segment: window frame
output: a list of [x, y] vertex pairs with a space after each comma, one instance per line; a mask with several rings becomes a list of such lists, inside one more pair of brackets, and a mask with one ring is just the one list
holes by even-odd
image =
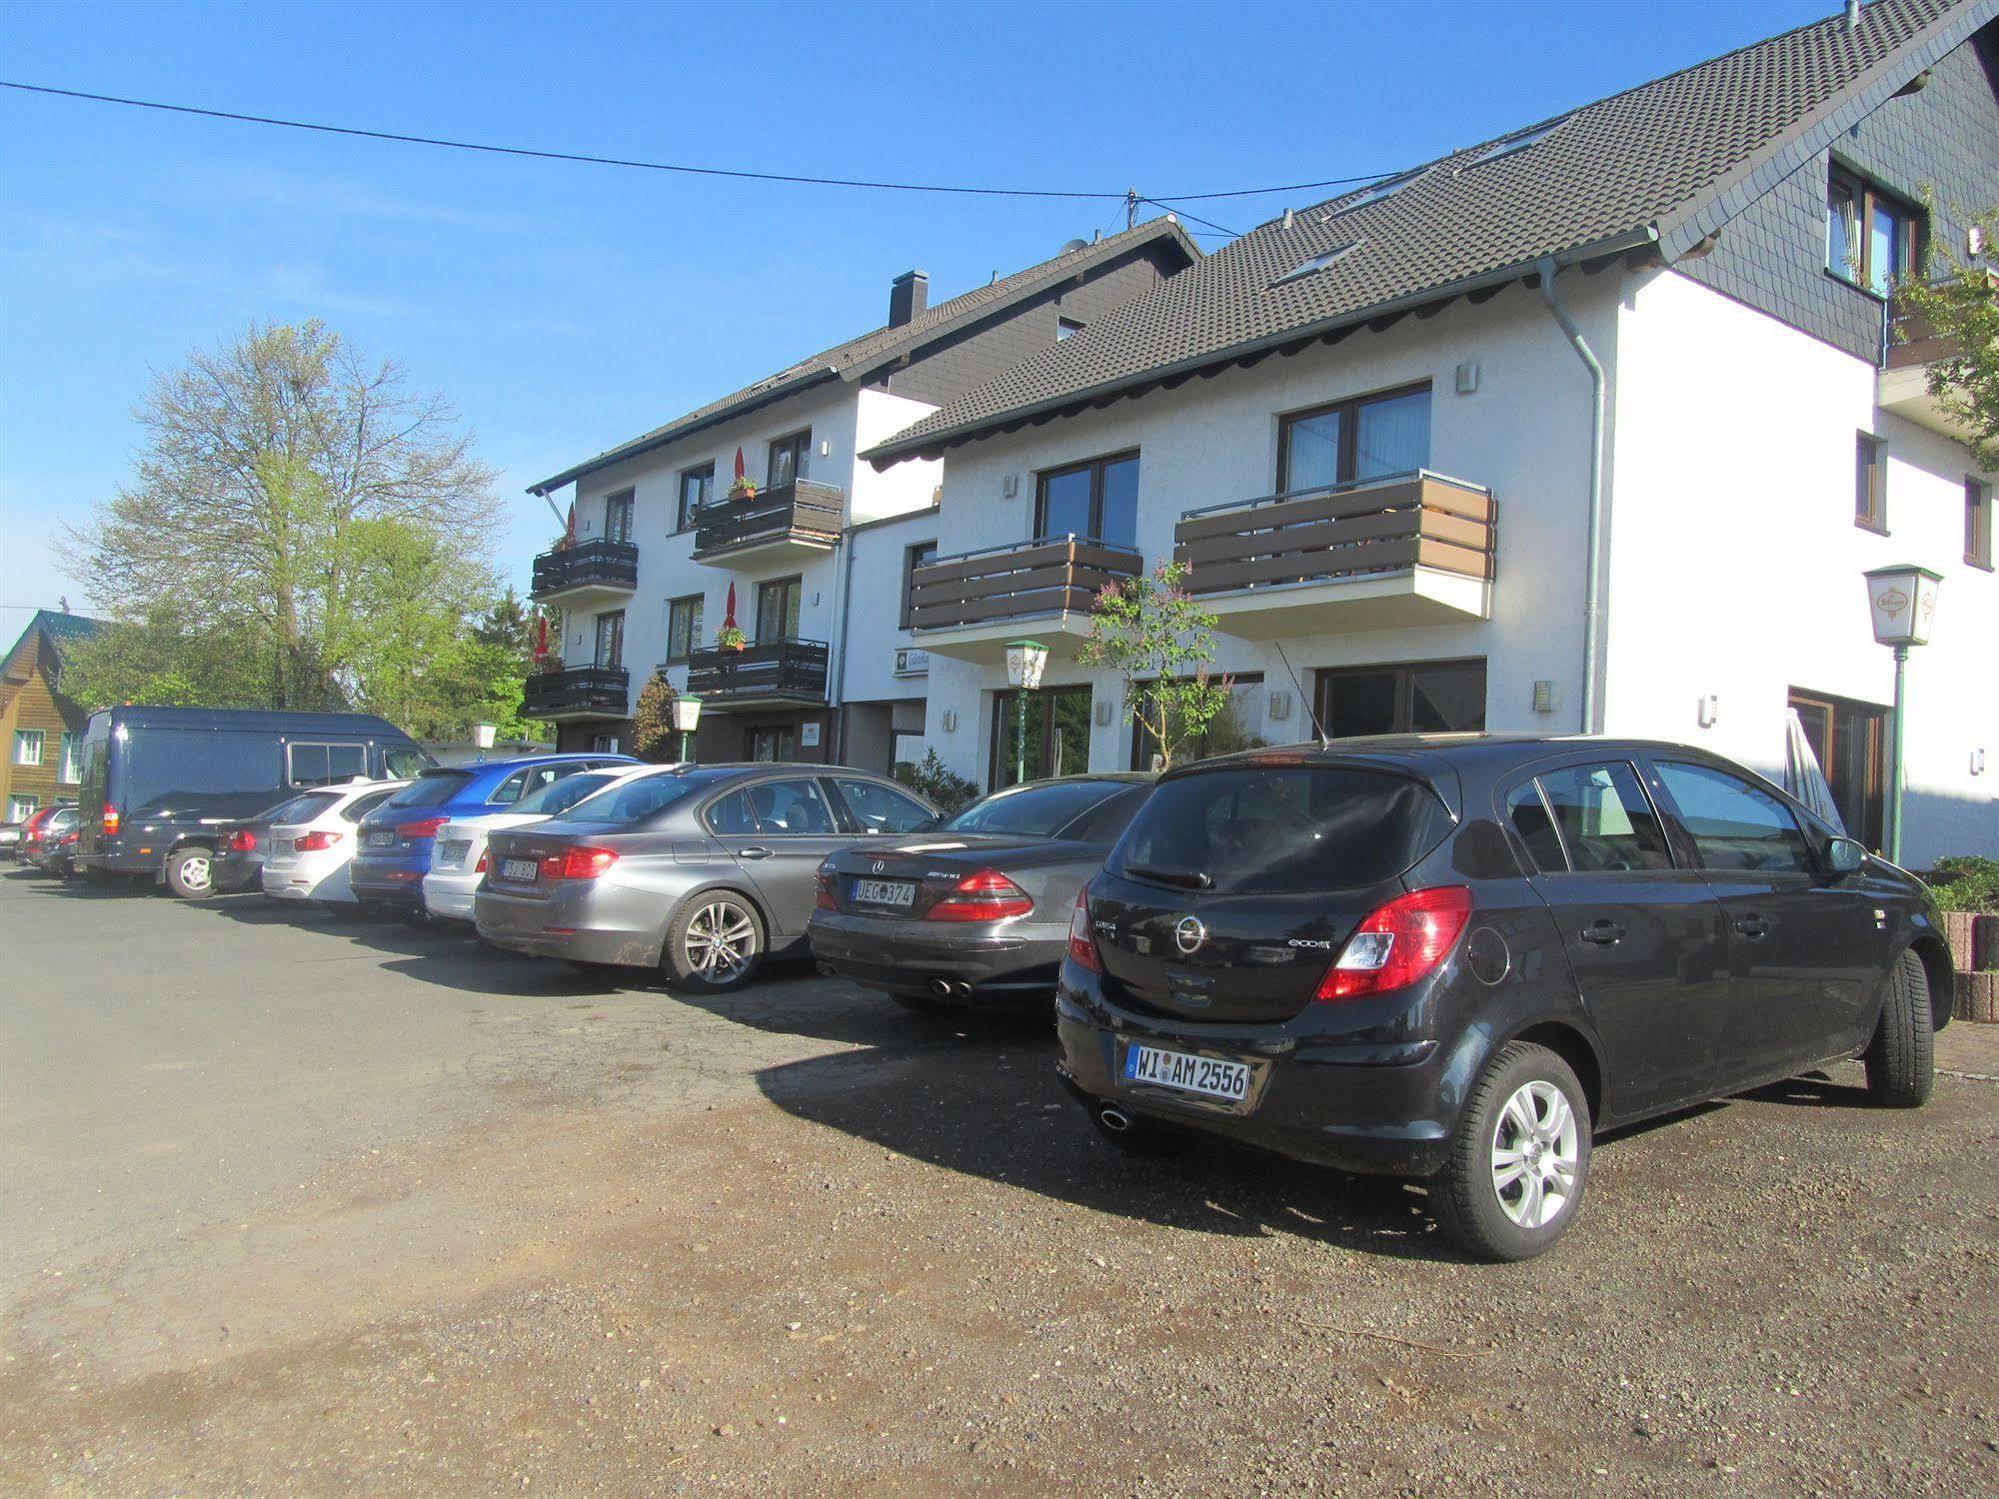
[[1358, 416], [1363, 407], [1400, 399], [1420, 393], [1433, 395], [1434, 383], [1426, 379], [1395, 387], [1368, 392], [1311, 407], [1279, 413], [1274, 494], [1311, 493], [1331, 486], [1320, 485], [1304, 490], [1293, 490], [1289, 485], [1291, 430], [1300, 422], [1335, 414], [1340, 416], [1340, 437], [1335, 486], [1354, 483], [1358, 450]]
[[1857, 527], [1884, 536], [1889, 534], [1887, 519], [1887, 440], [1879, 435], [1862, 430], [1856, 432], [1854, 522]]
[[[1689, 854], [1697, 855], [1689, 835], [1684, 849], [1649, 781], [1647, 768], [1628, 756], [1583, 755], [1535, 765], [1503, 780], [1495, 794], [1496, 818], [1516, 846], [1530, 877], [1653, 878], [1689, 872]], [[1620, 766], [1630, 773], [1646, 811], [1650, 814], [1668, 862], [1664, 867], [1617, 870], [1579, 869], [1562, 823], [1546, 793], [1541, 778], [1567, 771], [1603, 769], [1614, 770]], [[1524, 836], [1517, 829], [1508, 810], [1516, 792], [1530, 785], [1562, 853], [1564, 867], [1558, 870], [1541, 868]]]
[[[1920, 264], [1926, 229], [1923, 209], [1905, 195], [1886, 188], [1835, 159], [1829, 165], [1825, 198], [1825, 270], [1844, 284], [1884, 301], [1893, 289], [1877, 288], [1873, 258], [1872, 222], [1877, 205], [1886, 205], [1899, 219], [1897, 238], [1903, 276]], [[1858, 264], [1834, 264], [1832, 243], [1833, 197], [1835, 186], [1846, 188], [1855, 206], [1855, 236]]]
[[1083, 695], [1090, 705], [1085, 721], [1084, 761], [1081, 773], [1088, 773], [1095, 732], [1094, 713], [1096, 700], [1093, 686], [1088, 683], [1062, 683], [1029, 690], [1011, 687], [994, 691], [988, 747], [987, 794], [1035, 780], [1048, 779], [1063, 774], [1058, 765], [1050, 765], [1047, 769], [1031, 768], [1023, 781], [1001, 781], [1001, 774], [1014, 747], [1012, 737], [1003, 732], [1004, 708], [1009, 701], [1020, 699], [1038, 701], [1042, 721], [1040, 732], [1041, 762], [1047, 762], [1053, 750], [1056, 707], [1063, 696]]
[[[1147, 772], [1151, 771], [1148, 731], [1133, 717], [1129, 722], [1127, 769], [1134, 772]], [[1266, 691], [1264, 710], [1267, 715], [1267, 684], [1265, 673], [1259, 671], [1225, 674], [1226, 683], [1231, 693], [1231, 707], [1227, 711], [1233, 711], [1233, 693], [1236, 688], [1264, 687]], [[1159, 678], [1145, 678], [1133, 682], [1136, 691], [1147, 691], [1157, 683]], [[1224, 678], [1218, 677], [1213, 679], [1219, 685]], [[1188, 680], [1192, 678], [1180, 677], [1172, 680]]]
[[[803, 638], [795, 632], [802, 627], [802, 573], [758, 582], [755, 604], [755, 630], [753, 644], [773, 644]], [[792, 626], [781, 619], [780, 626], [783, 633], [767, 636], [764, 631], [765, 601], [775, 594], [780, 596], [788, 592], [795, 600], [795, 609], [787, 609], [783, 612], [788, 616], [795, 611], [798, 623]]]
[[[712, 460], [704, 464], [690, 466], [679, 470], [676, 479], [676, 518], [674, 530], [680, 532], [694, 529], [696, 514], [714, 503], [716, 465]], [[699, 480], [700, 502], [690, 507], [687, 486], [690, 479]]]
[[[697, 593], [667, 599], [667, 610], [664, 661], [670, 665], [688, 663], [693, 652], [701, 647], [699, 636], [705, 621], [705, 593]], [[685, 607], [689, 616], [686, 649], [675, 653], [676, 613]]]
[[[44, 764], [46, 753], [46, 731], [38, 728], [20, 728], [15, 730], [10, 764], [23, 768], [39, 768]], [[28, 758], [24, 753], [32, 742], [34, 750], [33, 758]]]
[[[1420, 732], [1408, 726], [1413, 722], [1414, 676], [1419, 670], [1477, 666], [1483, 674], [1485, 688], [1480, 729], [1422, 732], [1483, 732], [1490, 713], [1491, 670], [1488, 656], [1433, 658], [1377, 663], [1354, 663], [1315, 669], [1311, 708], [1315, 726], [1325, 728], [1330, 720], [1330, 684], [1343, 675], [1394, 673], [1396, 694], [1393, 715], [1395, 726], [1383, 732], [1393, 734]], [[1337, 743], [1339, 739], [1365, 736], [1332, 736]]]
[[25, 823], [43, 808], [40, 797], [33, 793], [10, 792], [8, 802], [9, 822]]
[[604, 540], [616, 544], [631, 544], [635, 521], [636, 487], [628, 487], [604, 497]]
[[[594, 617], [592, 666], [596, 669], [611, 670], [622, 668], [626, 610], [599, 611]], [[605, 648], [607, 624], [610, 628], [612, 649], [607, 660]]]
[[[913, 606], [913, 575], [916, 568], [936, 559], [938, 542], [933, 540], [913, 543], [904, 546], [903, 558], [901, 603], [898, 618], [898, 628], [911, 629]], [[928, 551], [928, 558], [919, 558], [918, 554]]]
[[83, 736], [76, 731], [64, 729], [59, 736], [57, 776], [58, 785], [81, 785]]
[[[812, 436], [812, 428], [806, 427], [771, 439], [767, 445], [766, 466], [766, 488], [773, 488], [807, 478]], [[776, 477], [778, 456], [786, 451], [792, 454], [792, 473], [788, 479], [782, 480]]]
[[1965, 507], [1964, 516], [1964, 561], [1969, 566], [1991, 573], [1995, 568], [1993, 526], [1994, 502], [1992, 486], [1975, 476], [1967, 475], [1964, 482]]
[[[326, 786], [336, 786], [352, 780], [354, 776], [336, 777], [333, 770], [333, 751], [340, 749], [359, 751], [361, 758], [361, 766], [358, 774], [364, 778], [369, 774], [367, 746], [348, 741], [316, 741], [303, 739], [293, 740], [284, 741], [284, 784], [288, 787], [312, 788]], [[322, 749], [327, 752], [327, 776], [323, 779], [299, 780], [294, 762], [294, 751], [299, 748]]]
[[1069, 339], [1084, 331], [1087, 325], [1083, 321], [1058, 313], [1056, 324], [1056, 342], [1060, 343]]
[[1135, 546], [1135, 542], [1116, 542], [1102, 536], [1105, 472], [1109, 466], [1126, 461], [1141, 463], [1141, 448], [1134, 447], [1036, 471], [1036, 486], [1033, 543], [1041, 543], [1066, 540], [1070, 533], [1050, 534], [1047, 529], [1047, 492], [1050, 481], [1087, 471], [1090, 475], [1089, 532], [1076, 538], [1116, 546]]

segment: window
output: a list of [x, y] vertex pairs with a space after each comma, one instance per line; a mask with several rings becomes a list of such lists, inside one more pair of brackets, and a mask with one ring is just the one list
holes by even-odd
[[711, 504], [713, 499], [715, 468], [712, 463], [684, 470], [679, 474], [676, 519], [676, 529], [684, 530], [694, 526], [697, 512]]
[[1660, 760], [1658, 770], [1703, 863], [1708, 869], [1786, 874], [1809, 874], [1813, 870], [1808, 846], [1791, 811], [1775, 797], [1736, 776], [1709, 767]]
[[1328, 268], [1344, 258], [1359, 246], [1360, 240], [1340, 244], [1328, 250], [1309, 257], [1287, 272], [1275, 278], [1270, 284], [1274, 286], [1302, 279]]
[[874, 781], [844, 778], [835, 778], [833, 783], [852, 818], [863, 832], [873, 834], [901, 834], [924, 827], [935, 821], [933, 814], [914, 798]]
[[15, 732], [13, 763], [19, 766], [40, 766], [43, 762], [45, 739], [44, 731], [23, 729]]
[[24, 822], [33, 816], [40, 808], [40, 801], [38, 797], [30, 795], [14, 795], [9, 798], [7, 806], [7, 820], [11, 822]]
[[959, 833], [1024, 834], [1049, 838], [1089, 815], [1099, 805], [1135, 788], [1119, 781], [1085, 780], [1002, 790], [979, 800], [943, 824], [940, 831]]
[[773, 763], [793, 760], [796, 755], [796, 731], [792, 725], [751, 726], [745, 733], [745, 758], [758, 763]]
[[1278, 492], [1306, 491], [1421, 469], [1429, 463], [1430, 433], [1430, 388], [1426, 385], [1368, 396], [1284, 416], [1280, 419], [1277, 488]]
[[1501, 158], [1532, 146], [1549, 135], [1567, 120], [1567, 115], [1543, 124], [1520, 131], [1503, 138], [1486, 149], [1467, 165], [1475, 165]]
[[[1176, 751], [1177, 765], [1245, 749], [1259, 747], [1268, 742], [1254, 731], [1263, 723], [1265, 707], [1264, 682], [1260, 674], [1242, 674], [1230, 678], [1230, 706], [1216, 716], [1201, 733], [1181, 742]], [[1130, 770], [1146, 771], [1158, 769], [1158, 746], [1151, 731], [1135, 720], [1131, 723]]]
[[899, 766], [908, 765], [913, 769], [922, 766], [931, 747], [925, 730], [892, 730], [890, 735], [891, 749], [888, 769], [892, 774]]
[[756, 640], [759, 644], [798, 639], [802, 590], [802, 577], [793, 577], [761, 583], [758, 590], [756, 625]]
[[760, 835], [832, 835], [838, 830], [829, 806], [815, 779], [799, 778], [763, 782], [747, 788], [744, 794]]
[[1486, 662], [1482, 659], [1321, 670], [1317, 675], [1318, 723], [1327, 735], [1334, 738], [1413, 732], [1476, 732], [1485, 729]]
[[592, 736], [590, 748], [593, 752], [616, 753], [620, 751], [619, 737], [616, 733], [607, 734], [599, 733]]
[[934, 561], [937, 556], [937, 544], [934, 540], [914, 544], [905, 548], [903, 571], [902, 603], [899, 618], [899, 626], [906, 629], [911, 626], [913, 598], [913, 576], [916, 569]]
[[1036, 539], [1090, 538], [1128, 546], [1135, 544], [1139, 459], [1137, 451], [1094, 459], [1038, 475]]
[[[1964, 488], [1965, 504], [1964, 527], [1964, 558], [1967, 564], [1987, 570], [1994, 569], [1993, 528], [1993, 497], [1991, 487], [1976, 479], [1966, 478]], [[74, 776], [66, 774], [64, 780], [73, 780]]]
[[602, 790], [621, 777], [618, 768], [577, 773], [528, 793], [513, 805], [514, 814], [521, 817], [554, 817]]
[[601, 668], [616, 668], [622, 666], [622, 650], [625, 618], [624, 611], [620, 610], [596, 615], [596, 626], [594, 664]]
[[629, 543], [631, 539], [635, 494], [633, 490], [628, 489], [607, 497], [605, 503], [605, 540], [615, 543]]
[[540, 791], [581, 770], [581, 765], [576, 762], [560, 762], [556, 764], [526, 767], [507, 776], [488, 798], [489, 804], [512, 806], [524, 797]]
[[1827, 198], [1827, 270], [1876, 295], [1887, 296], [1895, 280], [1919, 265], [1921, 212], [1904, 200], [1887, 193], [1854, 174], [1836, 166], [1829, 172]]
[[1858, 525], [1885, 534], [1887, 529], [1885, 502], [1886, 445], [1884, 440], [1863, 432], [1858, 434], [1856, 440], [1856, 471], [1855, 520]]
[[71, 731], [63, 731], [60, 738], [59, 782], [63, 784], [77, 784], [81, 778], [80, 736]]
[[1092, 703], [1091, 688], [1085, 686], [1038, 690], [1024, 695], [1014, 690], [996, 694], [989, 788], [994, 790], [1026, 780], [1082, 773], [1088, 769]]
[[693, 650], [702, 645], [704, 597], [698, 594], [668, 601], [667, 663], [687, 662]]
[[1071, 318], [1058, 316], [1056, 337], [1058, 342], [1065, 341], [1083, 330], [1085, 325], [1081, 322]]
[[1342, 215], [1391, 196], [1415, 180], [1424, 169], [1419, 169], [1388, 178], [1366, 189], [1336, 210], [1336, 215]]
[[811, 432], [806, 429], [772, 441], [769, 446], [767, 470], [767, 486], [774, 487], [807, 477]]
[[387, 808], [425, 807], [440, 805], [450, 800], [471, 777], [471, 771], [453, 768], [428, 771], [393, 793], [383, 805]]
[[388, 747], [382, 754], [387, 776], [396, 779], [407, 779], [415, 776], [432, 763], [429, 757], [414, 746]]
[[1508, 818], [1526, 843], [1536, 865], [1546, 874], [1568, 871], [1592, 873], [1671, 869], [1672, 861], [1664, 833], [1634, 770], [1627, 762], [1566, 767], [1547, 772], [1512, 792], [1507, 799]]
[[288, 780], [292, 785], [324, 785], [367, 777], [367, 753], [364, 745], [292, 742], [286, 745]]
[[354, 799], [341, 810], [340, 816], [350, 823], [358, 823], [368, 814], [377, 808], [392, 794], [390, 790], [383, 790], [369, 793]]

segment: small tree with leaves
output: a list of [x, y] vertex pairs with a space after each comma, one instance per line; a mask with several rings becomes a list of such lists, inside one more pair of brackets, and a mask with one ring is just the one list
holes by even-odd
[[632, 720], [632, 751], [639, 759], [654, 763], [667, 763], [679, 759], [679, 738], [672, 721], [672, 706], [678, 695], [662, 669], [656, 668], [639, 693]]
[[[1922, 328], [1925, 341], [1937, 340], [1937, 353], [1926, 361], [1928, 392], [1945, 414], [1962, 427], [1976, 466], [1983, 471], [1999, 470], [1999, 273], [1982, 258], [1959, 258], [1954, 245], [1931, 252], [1923, 278], [1909, 278], [1896, 286], [1896, 308], [1904, 315], [1897, 327], [1897, 340], [1907, 340], [1914, 328]], [[1999, 206], [1972, 217], [1987, 248], [1999, 243]]]
[[1121, 674], [1126, 716], [1147, 735], [1162, 769], [1171, 767], [1177, 753], [1204, 734], [1212, 722], [1230, 706], [1231, 679], [1211, 673], [1216, 616], [1198, 603], [1184, 586], [1190, 568], [1176, 560], [1158, 563], [1151, 575], [1109, 582], [1100, 590], [1090, 614], [1090, 632], [1078, 655], [1083, 665], [1112, 667]]

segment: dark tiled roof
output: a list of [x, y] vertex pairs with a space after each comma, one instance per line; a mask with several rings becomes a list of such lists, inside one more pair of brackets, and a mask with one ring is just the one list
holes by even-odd
[[1177, 222], [1163, 216], [1050, 259], [933, 306], [903, 326], [883, 326], [799, 362], [530, 487], [530, 493], [545, 493], [588, 473], [663, 444], [723, 418], [834, 377], [855, 382], [882, 365], [980, 317], [1157, 240], [1174, 243], [1191, 263], [1203, 254]]
[[12, 647], [0, 658], [0, 662], [10, 662], [39, 633], [47, 635], [59, 652], [64, 644], [92, 636], [104, 627], [101, 621], [77, 614], [37, 609]]
[[[1544, 255], [1570, 260], [1655, 241], [1669, 259], [1686, 251], [1824, 147], [1830, 137], [1999, 13], [1999, 0], [1876, 0], [1851, 30], [1841, 13], [1429, 163], [1392, 193], [1367, 202], [1371, 189], [1354, 190], [1258, 228], [1112, 314], [918, 422], [866, 455], [877, 460], [940, 448], [952, 440], [1296, 336], [1327, 330], [1520, 272]], [[1345, 246], [1353, 248], [1322, 270], [1284, 281], [1301, 263]], [[1506, 143], [1543, 127], [1546, 134], [1509, 152]]]

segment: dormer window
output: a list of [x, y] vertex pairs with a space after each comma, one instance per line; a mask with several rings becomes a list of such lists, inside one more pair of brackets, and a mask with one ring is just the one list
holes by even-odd
[[1308, 258], [1288, 272], [1276, 278], [1271, 284], [1275, 286], [1302, 279], [1324, 270], [1344, 258], [1359, 246], [1362, 241], [1352, 241], [1337, 246]]
[[1919, 263], [1920, 209], [1837, 165], [1828, 173], [1826, 269], [1835, 275], [1877, 295], [1886, 297], [1897, 279], [1911, 272]]
[[1085, 325], [1081, 322], [1071, 318], [1058, 316], [1056, 336], [1058, 342], [1066, 340], [1083, 331]]

